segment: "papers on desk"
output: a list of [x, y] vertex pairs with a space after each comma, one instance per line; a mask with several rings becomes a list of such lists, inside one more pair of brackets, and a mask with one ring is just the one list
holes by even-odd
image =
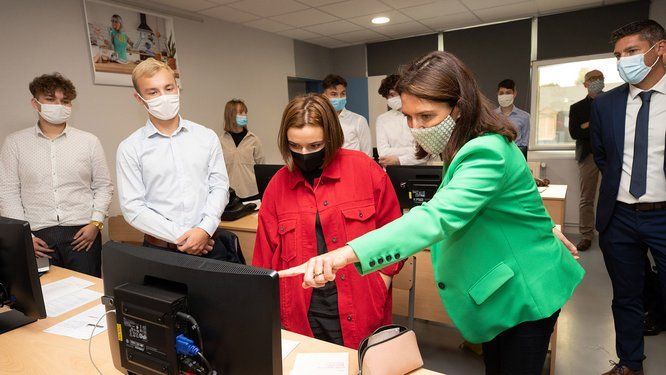
[[52, 317], [56, 317], [101, 297], [102, 294], [85, 288], [95, 283], [76, 277], [69, 277], [52, 283], [50, 283], [42, 286], [42, 291], [46, 308], [47, 316]]
[[541, 193], [545, 192], [548, 188], [549, 187], [538, 187], [539, 194], [540, 193]]
[[313, 374], [322, 375], [348, 375], [349, 371], [349, 355], [346, 353], [300, 353], [297, 355], [294, 367], [290, 373], [290, 375], [309, 375]]
[[289, 340], [285, 339], [282, 339], [281, 341], [282, 357], [283, 361], [289, 354], [289, 353], [293, 351], [299, 343], [298, 341]]
[[100, 333], [106, 331], [106, 319], [102, 319], [99, 323], [96, 322], [105, 314], [105, 310], [104, 306], [100, 304], [77, 315], [71, 318], [61, 322], [43, 331], [45, 332], [84, 340], [88, 340], [93, 332], [95, 336]]

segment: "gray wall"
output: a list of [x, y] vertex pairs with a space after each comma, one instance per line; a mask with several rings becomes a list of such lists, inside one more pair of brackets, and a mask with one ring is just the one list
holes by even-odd
[[367, 68], [366, 45], [364, 44], [352, 46], [332, 49], [332, 60], [331, 73], [337, 74], [347, 78], [352, 77], [367, 77]]
[[327, 74], [331, 73], [332, 65], [331, 61], [332, 57], [331, 49], [301, 41], [294, 40], [295, 77], [322, 80]]

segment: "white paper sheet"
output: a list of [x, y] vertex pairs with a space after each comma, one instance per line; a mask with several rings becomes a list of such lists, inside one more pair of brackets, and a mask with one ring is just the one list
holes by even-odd
[[104, 306], [100, 304], [81, 313], [71, 318], [61, 322], [45, 330], [44, 332], [71, 337], [84, 340], [88, 340], [94, 328], [94, 336], [106, 331], [106, 319], [102, 319], [97, 325], [97, 322], [105, 312]]
[[47, 284], [42, 286], [42, 290], [45, 302], [47, 300], [59, 298], [59, 297], [88, 287], [95, 284], [94, 283], [83, 279], [72, 276], [58, 281]]
[[345, 353], [300, 353], [297, 355], [294, 367], [290, 373], [290, 375], [310, 375], [314, 374], [321, 375], [348, 375], [349, 371], [349, 358], [348, 353], [344, 352]]
[[64, 295], [54, 299], [45, 300], [45, 305], [48, 318], [49, 317], [56, 317], [95, 300], [99, 300], [103, 294], [87, 289], [81, 289], [65, 295]]
[[284, 359], [298, 346], [299, 342], [297, 341], [282, 339], [281, 342], [282, 355], [282, 359]]

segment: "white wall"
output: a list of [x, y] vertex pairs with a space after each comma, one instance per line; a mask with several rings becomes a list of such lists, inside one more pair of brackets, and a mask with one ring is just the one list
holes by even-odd
[[[74, 103], [71, 125], [96, 134], [102, 141], [110, 168], [115, 181], [115, 153], [119, 142], [147, 121], [145, 111], [133, 100], [131, 87], [95, 86], [93, 82], [82, 0], [34, 0], [2, 1], [0, 10], [0, 35], [3, 35], [0, 76], [2, 91], [0, 103], [0, 141], [10, 133], [35, 124], [37, 116], [30, 106], [30, 96], [27, 86], [31, 79], [40, 74], [57, 71], [74, 81], [79, 95]], [[257, 30], [208, 18], [203, 23], [174, 17], [182, 84], [181, 105], [183, 116], [220, 132], [223, 107], [227, 100], [236, 97], [246, 99], [249, 108], [250, 128], [264, 141], [268, 162], [280, 162], [276, 145], [277, 131], [282, 111], [287, 102], [287, 76], [293, 76], [295, 71], [293, 40]], [[114, 215], [120, 212], [115, 196], [109, 214]]]

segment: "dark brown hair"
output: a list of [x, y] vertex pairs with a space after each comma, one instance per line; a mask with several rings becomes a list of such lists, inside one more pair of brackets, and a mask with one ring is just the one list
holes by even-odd
[[653, 20], [645, 20], [632, 22], [621, 27], [615, 30], [611, 33], [611, 44], [615, 44], [618, 40], [630, 35], [640, 34], [641, 39], [648, 41], [652, 45], [662, 40], [666, 39], [666, 33], [664, 29], [660, 24]]
[[498, 90], [501, 88], [509, 89], [515, 91], [515, 82], [511, 79], [505, 79], [498, 83]]
[[389, 94], [390, 90], [395, 90], [398, 82], [400, 78], [400, 76], [396, 74], [392, 74], [382, 79], [378, 92], [382, 97], [387, 98]]
[[325, 155], [323, 167], [327, 166], [344, 143], [344, 137], [340, 123], [337, 115], [329, 100], [318, 94], [311, 93], [306, 95], [297, 97], [291, 100], [286, 107], [283, 113], [278, 136], [278, 147], [285, 163], [291, 172], [293, 169], [293, 162], [287, 134], [289, 129], [293, 127], [301, 129], [306, 126], [315, 126], [323, 128], [325, 149]]
[[241, 113], [243, 112], [247, 113], [248, 111], [247, 107], [244, 101], [240, 99], [232, 99], [226, 103], [224, 113], [224, 130], [230, 133], [233, 129], [234, 125], [237, 125], [236, 120], [236, 116], [239, 112], [238, 113], [237, 108], [240, 104], [241, 109]]
[[327, 88], [335, 87], [339, 85], [343, 85], [346, 89], [347, 85], [347, 81], [342, 77], [338, 75], [332, 74], [330, 74], [326, 76], [322, 82], [322, 86], [324, 90], [329, 89]]
[[[450, 139], [442, 155], [445, 164], [449, 164], [460, 148], [470, 140], [486, 133], [496, 133], [502, 135], [509, 142], [515, 140], [517, 135], [516, 131], [506, 118], [501, 117], [493, 111], [487, 98], [482, 94], [472, 73], [459, 59], [452, 54], [447, 52], [436, 51], [419, 58], [410, 65], [402, 68], [400, 73], [401, 77], [397, 87], [397, 92], [414, 95], [419, 98], [431, 101], [448, 103], [452, 108], [457, 107], [460, 114]], [[419, 145], [417, 151], [417, 157], [422, 158], [428, 155]]]
[[61, 90], [65, 99], [74, 100], [77, 95], [76, 90], [72, 82], [57, 72], [50, 74], [44, 74], [33, 79], [29, 85], [29, 89], [33, 97], [37, 98], [38, 95], [55, 95], [55, 91]]

